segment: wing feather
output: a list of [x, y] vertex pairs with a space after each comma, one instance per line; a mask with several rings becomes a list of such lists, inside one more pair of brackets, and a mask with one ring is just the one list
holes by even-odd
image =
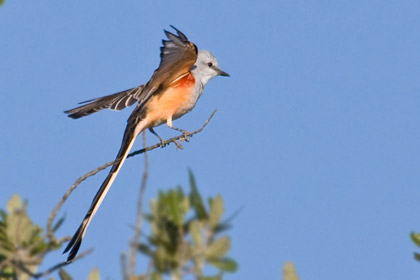
[[170, 26], [176, 31], [176, 35], [168, 31], [164, 31], [169, 40], [162, 40], [162, 44], [160, 56], [161, 60], [158, 68], [154, 72], [151, 78], [143, 90], [138, 105], [128, 119], [129, 125], [134, 125], [143, 118], [145, 113], [144, 109], [147, 102], [152, 96], [157, 95], [165, 91], [172, 82], [190, 71], [197, 59], [198, 51], [196, 45], [189, 41], [187, 37], [180, 31], [174, 27]]
[[139, 101], [144, 85], [141, 86], [109, 95], [81, 102], [78, 104], [84, 104], [84, 105], [65, 111], [66, 115], [67, 113], [69, 117], [76, 119], [89, 115], [104, 109], [110, 109], [118, 111], [130, 106]]
[[155, 70], [153, 75], [149, 82], [147, 83], [144, 91], [146, 95], [152, 95], [159, 89], [165, 89], [170, 85], [172, 81], [183, 75], [189, 71], [196, 61], [198, 51], [196, 46], [191, 42], [188, 39], [183, 33], [174, 27], [170, 26], [176, 31], [176, 35], [166, 30], [164, 32], [169, 40], [162, 40], [162, 44], [160, 56], [161, 60], [159, 67]]
[[106, 96], [78, 103], [84, 105], [65, 111], [68, 116], [75, 119], [83, 117], [104, 109], [121, 110], [137, 102], [139, 103], [135, 111], [139, 112], [147, 102], [151, 96], [162, 92], [175, 80], [189, 71], [196, 61], [198, 51], [196, 45], [191, 43], [185, 35], [175, 27], [171, 26], [176, 32], [176, 34], [164, 30], [168, 40], [162, 40], [162, 45], [160, 55], [161, 60], [159, 66], [154, 72], [151, 78], [147, 84], [134, 88]]

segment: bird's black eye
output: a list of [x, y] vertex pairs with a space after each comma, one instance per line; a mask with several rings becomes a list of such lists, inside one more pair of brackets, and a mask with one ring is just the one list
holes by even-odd
[[211, 67], [213, 66], [213, 63], [212, 62], [208, 62], [208, 66]]

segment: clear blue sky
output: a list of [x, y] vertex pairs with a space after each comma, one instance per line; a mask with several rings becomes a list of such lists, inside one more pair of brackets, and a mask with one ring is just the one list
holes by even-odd
[[[240, 262], [240, 271], [226, 279], [281, 279], [282, 265], [289, 260], [294, 262], [302, 279], [419, 279], [420, 263], [412, 259], [417, 249], [409, 239], [409, 233], [420, 228], [420, 1], [170, 1], [17, 1], [7, 0], [0, 10], [0, 79], [1, 123], [0, 168], [2, 177], [0, 203], [1, 208], [14, 192], [29, 200], [29, 211], [36, 222], [43, 224], [54, 205], [78, 176], [115, 157], [130, 109], [120, 113], [107, 111], [76, 121], [66, 117], [62, 110], [74, 107], [78, 102], [136, 86], [148, 80], [159, 62], [159, 49], [164, 30], [171, 24], [183, 31], [199, 48], [211, 50], [231, 77], [212, 79], [193, 112], [174, 123], [186, 129], [197, 129], [216, 107], [219, 111], [204, 132], [196, 136], [180, 151], [172, 146], [150, 153], [151, 170], [146, 199], [156, 196], [157, 191], [180, 184], [187, 186], [187, 167], [192, 168], [204, 196], [220, 194], [224, 197], [228, 215], [243, 207], [242, 213], [234, 220], [232, 256]], [[78, 279], [84, 279], [91, 267], [98, 266], [105, 279], [120, 279], [120, 252], [126, 250], [134, 215], [143, 162], [142, 156], [127, 161], [87, 232], [82, 249], [95, 247], [95, 253], [67, 268]], [[68, 217], [59, 234], [73, 234], [106, 173], [101, 173], [80, 186], [63, 208]], [[66, 258], [58, 253], [47, 259], [47, 267]], [[171, 136], [175, 133], [163, 126], [156, 129], [163, 137]]]

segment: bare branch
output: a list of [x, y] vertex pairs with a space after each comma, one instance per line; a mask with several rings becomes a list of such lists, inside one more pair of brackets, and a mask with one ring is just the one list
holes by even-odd
[[[52, 243], [59, 244], [65, 241], [70, 240], [70, 237], [66, 237], [58, 240], [54, 234], [52, 225], [55, 218], [59, 210], [70, 195], [78, 186], [82, 182], [91, 176], [95, 175], [102, 170], [114, 164], [119, 162], [119, 160], [115, 160], [107, 163], [89, 172], [77, 179], [73, 185], [68, 189], [61, 199], [54, 208], [50, 214], [47, 221], [47, 236], [51, 241]], [[188, 132], [156, 144], [136, 151], [129, 154], [127, 157], [128, 158], [153, 150], [160, 147], [164, 147], [172, 143], [177, 143], [176, 141], [178, 140], [182, 141], [187, 139], [196, 134], [201, 132], [206, 126], [210, 121], [216, 112], [215, 109], [210, 116], [198, 130], [192, 132]], [[179, 147], [179, 144], [176, 146]]]
[[128, 274], [127, 257], [126, 252], [122, 252], [121, 254], [120, 261], [122, 270], [123, 280], [128, 280], [130, 279]]
[[[136, 261], [136, 255], [139, 242], [139, 239], [141, 235], [141, 230], [143, 218], [143, 211], [142, 213], [143, 205], [143, 199], [145, 190], [147, 185], [147, 181], [149, 173], [149, 163], [148, 159], [147, 152], [144, 152], [144, 169], [139, 194], [137, 205], [137, 219], [133, 236], [131, 242], [130, 246], [129, 267], [129, 273], [130, 277], [134, 276], [134, 273]], [[143, 132], [143, 147], [146, 148], [146, 134], [147, 133]]]
[[[71, 263], [66, 261], [59, 263], [55, 265], [43, 272], [35, 273], [31, 272], [23, 263], [15, 261], [11, 263], [17, 268], [34, 278], [38, 279], [39, 278], [44, 277], [50, 274], [56, 270], [60, 268], [69, 264]], [[88, 250], [83, 252], [78, 255], [74, 260], [75, 261], [80, 259], [91, 253], [94, 249], [90, 249]]]

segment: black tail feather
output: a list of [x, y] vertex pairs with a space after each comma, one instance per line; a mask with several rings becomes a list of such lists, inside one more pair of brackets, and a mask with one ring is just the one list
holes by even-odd
[[72, 238], [63, 252], [64, 255], [66, 253], [71, 249], [67, 259], [67, 262], [71, 262], [76, 256], [79, 249], [80, 248], [84, 230], [85, 230], [87, 218], [88, 220], [89, 218], [87, 214], [86, 216], [76, 232], [73, 236]]
[[88, 211], [86, 215], [78, 229], [68, 244], [63, 253], [70, 251], [69, 256], [68, 254], [67, 262], [71, 262], [75, 258], [80, 247], [86, 230], [89, 224], [101, 202], [103, 198], [110, 186], [110, 182], [114, 175], [119, 169], [126, 157], [131, 147], [130, 146], [135, 139], [137, 135], [134, 135], [134, 129], [127, 125], [124, 135], [121, 147], [116, 158], [117, 162], [113, 165], [108, 175], [102, 184], [100, 188], [96, 194]]

